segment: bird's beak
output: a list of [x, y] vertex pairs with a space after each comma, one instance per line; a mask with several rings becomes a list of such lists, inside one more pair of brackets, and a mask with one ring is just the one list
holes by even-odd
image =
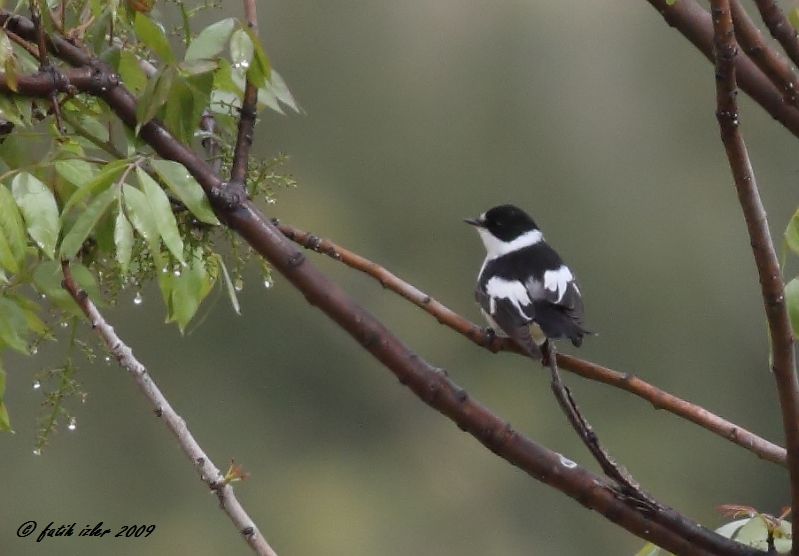
[[484, 223], [482, 220], [475, 218], [465, 218], [464, 222], [473, 226], [480, 228], [484, 227]]

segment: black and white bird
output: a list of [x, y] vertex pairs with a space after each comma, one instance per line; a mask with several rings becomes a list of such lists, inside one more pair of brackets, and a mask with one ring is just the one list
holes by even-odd
[[513, 205], [502, 205], [490, 209], [477, 218], [464, 221], [475, 226], [487, 251], [486, 258], [479, 272], [475, 296], [490, 326], [496, 333], [510, 337], [531, 356], [542, 356], [540, 347], [549, 339], [568, 338], [576, 346], [581, 345], [584, 335], [592, 334], [583, 327], [584, 311], [581, 293], [574, 274], [564, 263], [555, 250], [546, 243], [542, 233], [529, 215]]

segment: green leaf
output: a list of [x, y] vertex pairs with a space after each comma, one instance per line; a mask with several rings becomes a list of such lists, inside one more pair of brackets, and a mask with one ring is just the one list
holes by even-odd
[[60, 257], [63, 259], [69, 259], [73, 258], [110, 206], [118, 194], [117, 188], [110, 188], [95, 197], [77, 219], [70, 229], [63, 238], [60, 248]]
[[185, 54], [185, 60], [189, 61], [214, 58], [220, 54], [231, 35], [235, 24], [235, 19], [231, 18], [227, 18], [217, 22], [203, 29], [195, 39], [191, 43]]
[[635, 554], [635, 556], [665, 556], [671, 553], [667, 553], [652, 543], [647, 543], [644, 547]]
[[4, 399], [6, 378], [6, 371], [0, 366], [0, 431], [5, 432], [14, 432], [11, 426], [7, 409], [4, 403]]
[[89, 183], [79, 184], [80, 188], [71, 195], [65, 204], [61, 216], [61, 222], [63, 226], [66, 214], [71, 210], [70, 209], [87, 197], [97, 195], [108, 188], [125, 170], [132, 163], [128, 160], [118, 160], [107, 164]]
[[786, 298], [787, 307], [794, 335], [794, 336], [799, 337], [799, 278], [794, 278], [786, 284], [784, 291]]
[[120, 265], [123, 274], [127, 274], [128, 269], [131, 258], [134, 239], [133, 234], [133, 230], [131, 225], [121, 207], [116, 216], [114, 231], [114, 240], [116, 248], [116, 258]]
[[23, 338], [29, 331], [24, 313], [19, 305], [12, 300], [5, 296], [0, 296], [0, 346], [4, 345], [24, 354], [29, 354], [28, 342]]
[[176, 72], [175, 66], [167, 65], [148, 81], [144, 91], [138, 100], [137, 113], [136, 115], [137, 123], [135, 131], [137, 136], [141, 127], [155, 117], [168, 98]]
[[58, 210], [55, 198], [51, 190], [33, 175], [26, 172], [19, 172], [12, 181], [12, 193], [23, 215], [27, 228], [28, 233], [40, 248], [50, 259], [54, 258], [56, 245], [60, 228]]
[[198, 250], [192, 255], [190, 264], [182, 270], [179, 276], [168, 273], [169, 278], [164, 279], [162, 289], [167, 289], [169, 294], [168, 313], [167, 322], [176, 322], [181, 332], [185, 332], [186, 326], [196, 313], [201, 303], [211, 290], [213, 286], [213, 281], [207, 270]]
[[[791, 24], [795, 29], [799, 29], [799, 8], [793, 8], [788, 11], [788, 19]], [[677, 1], [673, 0], [671, 1]]]
[[231, 36], [229, 45], [232, 65], [234, 69], [247, 70], [250, 65], [254, 55], [254, 45], [248, 33], [244, 29], [240, 28], [234, 31]]
[[221, 269], [223, 275], [228, 296], [232, 306], [237, 315], [241, 314], [240, 306], [235, 287], [232, 281], [227, 268], [222, 257], [218, 254], [214, 254], [213, 258]]
[[168, 197], [155, 180], [140, 168], [136, 168], [136, 173], [141, 188], [148, 200], [159, 233], [166, 247], [181, 264], [186, 265], [183, 253], [183, 243]]
[[784, 238], [787, 245], [795, 254], [799, 254], [799, 210], [797, 210], [791, 218], [784, 232]]
[[197, 219], [207, 224], [218, 225], [219, 223], [201, 186], [181, 163], [165, 160], [153, 160], [151, 163], [156, 172], [166, 184], [170, 190], [189, 210]]
[[3, 268], [11, 273], [17, 273], [20, 269], [24, 262], [26, 245], [25, 232], [23, 221], [16, 203], [11, 193], [6, 186], [0, 185], [0, 235], [3, 239], [0, 243], [0, 264]]
[[134, 187], [124, 184], [122, 189], [125, 207], [128, 216], [135, 229], [144, 239], [147, 243], [152, 257], [158, 267], [163, 269], [164, 261], [160, 249], [161, 240], [158, 228], [148, 200], [144, 193]]
[[148, 82], [147, 76], [141, 66], [139, 58], [132, 52], [125, 50], [120, 54], [119, 70], [118, 70], [124, 84], [136, 95], [140, 95], [144, 90]]
[[277, 71], [272, 70], [270, 79], [263, 88], [259, 89], [259, 101], [265, 104], [279, 113], [283, 113], [278, 101], [299, 114], [301, 110], [283, 78]]
[[75, 159], [67, 159], [65, 160], [58, 160], [54, 162], [54, 167], [57, 173], [66, 180], [79, 188], [88, 183], [94, 178], [95, 173], [94, 166], [85, 160]]
[[247, 77], [255, 86], [259, 88], [264, 86], [271, 76], [271, 64], [262, 46], [260, 39], [256, 36], [252, 30], [248, 28], [246, 31], [250, 38], [254, 48], [254, 55], [247, 70]]
[[162, 61], [168, 64], [175, 62], [175, 58], [167, 38], [162, 28], [147, 16], [141, 12], [137, 12], [134, 21], [134, 28], [138, 38], [142, 42], [160, 57]]

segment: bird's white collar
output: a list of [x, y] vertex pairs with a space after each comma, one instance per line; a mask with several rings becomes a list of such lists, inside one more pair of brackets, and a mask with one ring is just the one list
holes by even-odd
[[487, 252], [486, 260], [491, 260], [501, 256], [538, 243], [543, 241], [543, 236], [540, 230], [531, 230], [508, 242], [500, 240], [484, 228], [478, 228], [477, 230], [483, 242]]

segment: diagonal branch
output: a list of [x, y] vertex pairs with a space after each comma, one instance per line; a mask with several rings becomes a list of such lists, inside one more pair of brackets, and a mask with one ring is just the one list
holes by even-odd
[[[795, 136], [799, 137], [799, 110], [785, 101], [783, 91], [777, 89], [747, 55], [736, 56], [734, 62], [740, 88], [746, 93]], [[674, 3], [667, 0], [646, 0], [659, 11], [667, 23], [678, 30], [712, 62], [714, 61], [713, 46], [713, 30], [710, 14], [694, 0], [680, 0]]]
[[184, 419], [177, 414], [147, 371], [146, 367], [136, 359], [130, 347], [123, 342], [98, 310], [85, 291], [80, 288], [73, 278], [68, 262], [64, 261], [62, 267], [64, 277], [63, 286], [79, 306], [102, 341], [121, 366], [129, 373], [143, 394], [149, 401], [154, 411], [176, 438], [183, 451], [192, 463], [204, 483], [217, 494], [221, 508], [229, 517], [240, 533], [256, 554], [260, 556], [277, 556], [257, 527], [236, 498], [234, 491], [225, 476], [213, 463], [195, 439], [188, 428]]
[[786, 53], [796, 66], [799, 66], [799, 36], [785, 15], [776, 3], [772, 0], [754, 0], [764, 22], [768, 28], [771, 34], [782, 46]]
[[799, 105], [799, 82], [796, 75], [788, 62], [764, 41], [760, 31], [748, 15], [739, 0], [730, 0], [731, 13], [733, 18], [735, 35], [739, 42], [745, 54], [749, 56], [778, 89], [782, 91], [785, 101], [795, 106]]
[[597, 435], [578, 407], [569, 389], [563, 382], [558, 368], [556, 348], [553, 341], [549, 341], [545, 343], [548, 350], [546, 359], [549, 364], [551, 375], [551, 388], [562, 410], [585, 446], [586, 446], [600, 466], [605, 475], [616, 481], [628, 495], [638, 499], [641, 504], [656, 506], [652, 498], [642, 491], [639, 484], [623, 466], [619, 465], [601, 444]]
[[[729, 0], [711, 0], [711, 8], [713, 19], [716, 56], [716, 113], [725, 149], [746, 223], [761, 286], [761, 291], [770, 333], [772, 369], [779, 398], [786, 441], [791, 495], [791, 506], [794, 516], [799, 515], [799, 384], [796, 373], [794, 355], [794, 341], [785, 300], [781, 270], [768, 227], [768, 223], [744, 140], [739, 128], [739, 118], [736, 97], [736, 74], [734, 60], [738, 53], [730, 10]], [[799, 538], [799, 519], [794, 519], [792, 527], [793, 538]], [[799, 541], [792, 550], [792, 554], [799, 554]]]
[[[308, 301], [319, 308], [393, 373], [423, 401], [451, 419], [491, 450], [537, 479], [559, 490], [629, 531], [678, 554], [756, 554], [760, 553], [708, 530], [671, 509], [659, 504], [654, 514], [623, 494], [615, 484], [589, 472], [575, 463], [521, 435], [454, 384], [443, 373], [416, 354], [381, 323], [306, 259], [249, 200], [236, 205], [224, 204], [217, 193], [222, 183], [203, 159], [176, 138], [158, 122], [152, 120], [140, 127], [140, 136], [163, 158], [180, 162], [199, 183], [228, 227], [235, 231], [305, 296]], [[130, 127], [135, 127], [137, 101], [122, 85], [87, 91], [105, 101], [120, 120]], [[114, 74], [109, 67], [98, 59], [90, 58], [84, 63], [99, 73], [108, 76]], [[68, 43], [69, 51], [56, 51], [64, 58], [85, 58], [85, 53]], [[63, 39], [50, 38], [53, 43]]]
[[[765, 460], [786, 466], [786, 450], [710, 412], [702, 407], [681, 399], [650, 384], [628, 373], [621, 373], [569, 355], [559, 353], [556, 360], [559, 366], [583, 377], [625, 390], [651, 403], [657, 409], [665, 409], [749, 450]], [[483, 330], [430, 296], [378, 264], [332, 242], [282, 222], [274, 221], [276, 225], [285, 236], [301, 246], [326, 255], [377, 280], [381, 285], [406, 299], [437, 319], [442, 324], [461, 334], [476, 344], [487, 349], [511, 351], [521, 353], [515, 343], [496, 338], [493, 345], [489, 345], [490, 340]]]

